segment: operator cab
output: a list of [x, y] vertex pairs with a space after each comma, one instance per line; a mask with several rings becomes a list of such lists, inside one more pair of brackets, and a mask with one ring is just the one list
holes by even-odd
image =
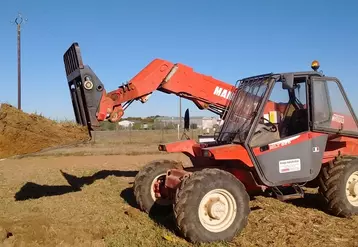
[[287, 88], [281, 80], [276, 81], [272, 89], [271, 93], [265, 106], [264, 111], [251, 139], [250, 144], [253, 147], [263, 145], [271, 142], [278, 141], [283, 138], [297, 134], [309, 130], [309, 122], [306, 95], [306, 84], [308, 79], [307, 76], [301, 75], [292, 75], [292, 87]]
[[[232, 100], [229, 109], [224, 118], [224, 123], [216, 140], [220, 144], [234, 143], [243, 145], [248, 152], [261, 179], [267, 185], [275, 186], [286, 183], [299, 183], [310, 180], [316, 177], [320, 170], [324, 152], [329, 137], [341, 134], [348, 136], [358, 137], [357, 119], [338, 78], [327, 77], [318, 71], [319, 65], [316, 60], [312, 65], [313, 71], [276, 74], [266, 74], [242, 79]], [[278, 169], [271, 169], [278, 164]]]
[[[358, 136], [357, 119], [344, 91], [338, 79], [325, 77], [323, 74], [317, 72], [319, 65], [318, 61], [314, 61], [311, 67], [315, 71], [294, 73], [286, 74], [274, 82], [266, 103], [264, 107], [262, 116], [257, 125], [253, 135], [249, 142], [251, 147], [256, 147], [271, 143], [292, 136], [309, 131], [319, 131], [331, 134], [344, 133], [345, 135]], [[292, 82], [287, 83], [285, 78], [289, 78]]]

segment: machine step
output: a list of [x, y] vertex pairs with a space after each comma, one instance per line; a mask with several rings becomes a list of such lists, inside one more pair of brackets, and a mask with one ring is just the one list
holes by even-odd
[[302, 188], [298, 185], [292, 185], [294, 186], [280, 188], [276, 187], [273, 187], [272, 190], [278, 200], [283, 201], [291, 200], [296, 199], [304, 198], [304, 192]]

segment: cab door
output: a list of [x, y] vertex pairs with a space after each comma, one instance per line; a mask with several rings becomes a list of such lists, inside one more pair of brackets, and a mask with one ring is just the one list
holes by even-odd
[[[305, 182], [314, 179], [319, 173], [327, 139], [327, 134], [310, 132], [309, 123], [310, 116], [309, 112], [310, 106], [308, 99], [307, 101], [308, 90], [306, 81], [299, 80], [299, 85], [293, 92], [289, 93], [287, 89], [283, 89], [281, 82], [277, 81], [270, 94], [268, 104], [274, 103], [274, 109], [277, 113], [275, 114], [280, 118], [276, 118], [277, 122], [272, 122], [273, 118], [266, 120], [268, 126], [275, 125], [277, 129], [275, 139], [269, 136], [259, 142], [252, 142], [255, 138], [255, 132], [251, 137], [248, 146], [258, 174], [263, 182], [268, 186], [276, 186], [293, 183]], [[273, 114], [269, 107], [265, 107], [264, 112], [265, 116], [269, 110], [269, 116]]]
[[252, 148], [253, 157], [256, 161], [255, 164], [257, 167], [264, 183], [269, 186], [277, 186], [285, 184], [306, 182], [315, 178], [319, 173], [327, 139], [327, 135], [306, 131], [287, 137], [275, 142], [259, 147]]

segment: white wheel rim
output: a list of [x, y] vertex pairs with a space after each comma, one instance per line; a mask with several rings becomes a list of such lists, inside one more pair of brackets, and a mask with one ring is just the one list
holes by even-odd
[[234, 198], [231, 193], [226, 190], [222, 189], [216, 189], [207, 193], [202, 199], [200, 203], [198, 212], [200, 221], [204, 228], [212, 232], [221, 232], [229, 228], [235, 219], [237, 207], [236, 202]]
[[348, 179], [346, 185], [346, 195], [348, 200], [353, 206], [358, 207], [358, 171], [357, 171], [353, 173], [352, 173]]
[[166, 173], [158, 175], [154, 178], [151, 184], [150, 191], [152, 199], [156, 202], [154, 203], [156, 203], [160, 205], [162, 205], [164, 206], [172, 204], [172, 201], [168, 199], [162, 198], [158, 198], [155, 196], [154, 187], [155, 184], [160, 177], [166, 176]]

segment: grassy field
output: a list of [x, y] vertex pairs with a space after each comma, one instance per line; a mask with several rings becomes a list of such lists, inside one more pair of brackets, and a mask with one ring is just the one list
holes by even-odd
[[[187, 161], [181, 154], [149, 153], [156, 148], [155, 141], [144, 143], [111, 142], [109, 137], [101, 140], [97, 138], [95, 142], [86, 146], [51, 151], [37, 156], [18, 159], [8, 159], [0, 161], [0, 242], [0, 246], [141, 246], [149, 247], [160, 246], [193, 246], [182, 238], [176, 230], [171, 217], [152, 218], [138, 209], [133, 196], [132, 185], [134, 177], [141, 166], [152, 159], [165, 158]], [[198, 246], [358, 246], [357, 228], [358, 218], [344, 219], [330, 216], [323, 211], [315, 191], [311, 190], [307, 192], [307, 198], [286, 203], [261, 196], [252, 199], [250, 203], [251, 212], [248, 227], [230, 243], [203, 244]], [[125, 148], [112, 151], [112, 155], [102, 155], [115, 146]], [[140, 154], [144, 147], [139, 145], [148, 145], [148, 153]], [[78, 151], [84, 152], [88, 147], [91, 151], [84, 155]], [[123, 154], [133, 151], [132, 156]], [[115, 136], [112, 140], [118, 140]]]
[[[121, 144], [119, 143], [126, 144], [156, 144], [166, 142], [171, 142], [180, 140], [182, 136], [182, 132], [175, 130], [169, 129], [171, 130], [130, 130], [108, 131], [101, 131], [93, 132], [92, 139], [93, 143], [112, 143]], [[192, 139], [198, 140], [198, 135], [202, 135], [207, 134], [199, 129], [191, 130], [186, 134]], [[209, 134], [213, 134], [211, 131]]]
[[[66, 146], [62, 148], [56, 148], [47, 150], [33, 154], [25, 155], [25, 157], [32, 156], [71, 156], [75, 155], [79, 156], [96, 155], [129, 155], [152, 154], [159, 154], [158, 148], [158, 144], [178, 141], [182, 137], [182, 133], [178, 134], [177, 130], [134, 130], [130, 131], [126, 130], [122, 130], [118, 131], [100, 131], [92, 133], [92, 140], [88, 143]], [[199, 130], [193, 130], [188, 133], [188, 136], [193, 139], [198, 140], [198, 135], [202, 135], [204, 133]]]

